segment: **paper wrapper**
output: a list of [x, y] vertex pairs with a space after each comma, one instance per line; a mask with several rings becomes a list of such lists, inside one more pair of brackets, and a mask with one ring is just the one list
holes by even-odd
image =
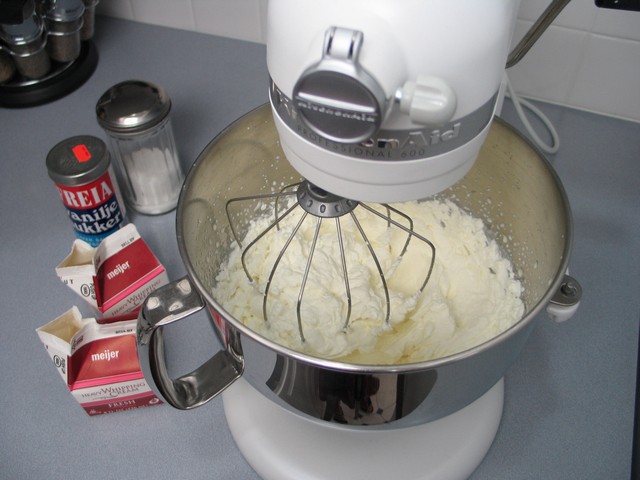
[[134, 224], [129, 224], [107, 237], [95, 249], [82, 240], [75, 240], [68, 256], [57, 265], [56, 272], [61, 281], [71, 288], [86, 301], [102, 316], [115, 316], [138, 310], [150, 292], [168, 283], [168, 277], [165, 269], [141, 237]]
[[64, 314], [36, 330], [52, 361], [74, 397], [89, 415], [96, 415], [130, 409], [161, 404], [145, 380], [140, 368], [136, 347], [136, 333], [137, 315], [133, 314], [105, 319], [83, 318], [76, 306]]

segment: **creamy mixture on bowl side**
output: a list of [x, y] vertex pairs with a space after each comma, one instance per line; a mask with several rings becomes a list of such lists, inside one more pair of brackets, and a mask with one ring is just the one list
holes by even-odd
[[[431, 250], [417, 238], [412, 238], [405, 254], [399, 258], [408, 236], [405, 232], [359, 207], [354, 211], [376, 254], [388, 286], [391, 307], [389, 320], [385, 321], [386, 303], [379, 272], [359, 231], [347, 214], [340, 221], [345, 250], [352, 307], [349, 323], [345, 326], [347, 312], [346, 291], [335, 221], [329, 218], [323, 222], [301, 303], [300, 312], [304, 341], [300, 335], [296, 307], [316, 224], [316, 217], [308, 216], [286, 250], [273, 276], [267, 298], [267, 322], [263, 315], [263, 294], [275, 261], [302, 214], [300, 207], [247, 251], [245, 261], [252, 280], [247, 277], [241, 262], [242, 249], [234, 242], [227, 260], [217, 277], [213, 296], [233, 316], [261, 335], [289, 348], [320, 357], [361, 364], [401, 364], [435, 359], [466, 350], [493, 338], [522, 318], [525, 309], [521, 299], [522, 285], [515, 277], [510, 261], [502, 255], [497, 243], [487, 237], [483, 223], [446, 199], [394, 204], [396, 208], [413, 219], [415, 231], [432, 242], [436, 249], [435, 263], [431, 277], [424, 290], [420, 292], [432, 258]], [[253, 220], [242, 243], [245, 247], [274, 221], [274, 213], [263, 207]], [[392, 213], [393, 219], [404, 225], [409, 225], [402, 217]]]

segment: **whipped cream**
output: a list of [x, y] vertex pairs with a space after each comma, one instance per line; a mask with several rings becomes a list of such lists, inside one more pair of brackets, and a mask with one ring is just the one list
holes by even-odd
[[[413, 219], [413, 230], [435, 244], [436, 253], [432, 276], [421, 292], [432, 258], [431, 249], [418, 238], [411, 238], [407, 251], [401, 256], [408, 233], [359, 207], [354, 211], [375, 253], [388, 286], [391, 313], [386, 321], [386, 302], [380, 274], [365, 241], [349, 215], [340, 218], [352, 304], [350, 318], [347, 326], [347, 297], [335, 219], [323, 220], [300, 305], [302, 338], [295, 309], [313, 240], [317, 219], [309, 214], [287, 247], [271, 279], [267, 299], [267, 320], [263, 315], [263, 296], [277, 258], [304, 212], [299, 208], [247, 250], [245, 261], [251, 280], [247, 276], [241, 262], [242, 249], [234, 242], [227, 260], [218, 275], [213, 295], [230, 314], [261, 335], [284, 346], [316, 356], [355, 363], [374, 364], [400, 364], [435, 359], [463, 351], [491, 339], [518, 321], [524, 313], [524, 305], [521, 299], [522, 285], [515, 277], [510, 261], [502, 255], [497, 243], [487, 237], [484, 224], [446, 199], [401, 203], [393, 206]], [[244, 248], [274, 221], [273, 213], [263, 206], [262, 211], [252, 222], [242, 244]], [[408, 221], [393, 213], [394, 220], [408, 227]]]

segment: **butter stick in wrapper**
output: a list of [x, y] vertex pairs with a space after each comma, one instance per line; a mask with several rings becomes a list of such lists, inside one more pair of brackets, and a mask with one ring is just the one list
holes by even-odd
[[136, 350], [136, 333], [137, 315], [131, 314], [99, 320], [82, 317], [76, 306], [62, 315], [36, 330], [50, 357], [74, 397], [89, 415], [96, 415], [160, 404], [162, 403], [151, 390], [141, 371]]
[[57, 275], [63, 282], [77, 293], [103, 316], [114, 316], [137, 311], [150, 292], [168, 283], [168, 277], [165, 269], [141, 237], [134, 224], [129, 224], [102, 240], [98, 247], [94, 248], [82, 240], [75, 240], [70, 253], [56, 268]]

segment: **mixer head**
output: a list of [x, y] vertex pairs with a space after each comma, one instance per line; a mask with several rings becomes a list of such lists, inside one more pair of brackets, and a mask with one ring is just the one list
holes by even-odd
[[327, 2], [301, 2], [294, 0], [271, 0], [268, 12], [267, 63], [271, 79], [270, 100], [283, 149], [288, 160], [303, 177], [326, 190], [344, 197], [373, 202], [393, 202], [425, 198], [447, 188], [462, 178], [470, 169], [488, 132], [498, 98], [518, 3], [514, 0], [503, 2], [424, 0], [403, 5], [385, 0], [331, 0]]
[[[378, 310], [377, 314], [382, 313], [381, 323], [388, 325], [391, 312], [391, 303], [387, 279], [400, 264], [412, 240], [421, 244], [424, 255], [428, 255], [430, 259], [422, 281], [416, 287], [415, 296], [424, 290], [431, 276], [435, 261], [435, 247], [431, 242], [413, 229], [413, 220], [397, 209], [388, 205], [372, 206], [332, 194], [304, 180], [297, 184], [286, 186], [278, 193], [231, 198], [226, 205], [227, 218], [235, 239], [242, 250], [241, 260], [244, 271], [249, 281], [258, 283], [263, 293], [262, 310], [264, 321], [269, 322], [269, 302], [274, 288], [280, 290], [283, 284], [290, 285], [294, 283], [298, 289], [297, 301], [295, 305], [299, 337], [305, 343], [303, 308], [306, 293], [315, 289], [314, 284], [327, 280], [341, 285], [342, 295], [338, 295], [342, 299], [336, 307], [343, 312], [343, 331], [348, 328], [352, 315], [352, 292], [350, 281], [353, 269], [357, 266], [347, 250], [353, 250], [353, 238], [365, 245], [368, 252], [368, 267], [376, 272], [377, 284], [368, 287], [383, 293], [384, 309]], [[379, 260], [379, 256], [361, 221], [363, 214], [382, 222], [383, 230], [396, 230], [406, 236], [403, 246], [394, 261], [384, 267]], [[241, 239], [234, 221], [234, 208], [248, 209], [252, 203], [256, 211], [272, 214], [272, 221], [248, 238]], [[266, 248], [257, 249], [263, 254], [273, 246], [276, 252], [262, 275], [248, 267], [247, 259], [261, 242]], [[298, 264], [305, 268], [294, 268], [298, 278], [278, 278], [278, 269], [286, 255], [294, 257], [302, 254], [307, 258]], [[326, 261], [331, 258], [341, 266], [339, 278], [323, 279], [324, 273], [315, 263]], [[357, 231], [357, 235], [351, 235], [351, 247], [345, 247], [344, 227]], [[291, 246], [295, 238], [302, 247], [302, 252]], [[275, 234], [286, 224], [286, 232], [281, 235]], [[385, 251], [389, 247], [383, 243], [382, 247]]]

